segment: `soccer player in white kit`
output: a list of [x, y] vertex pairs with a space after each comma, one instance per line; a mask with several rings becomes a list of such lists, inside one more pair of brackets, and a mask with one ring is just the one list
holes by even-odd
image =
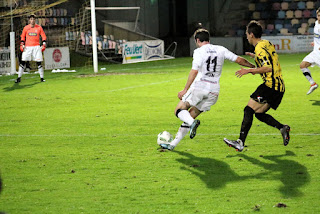
[[[19, 66], [18, 77], [15, 82], [15, 83], [19, 83], [21, 81], [21, 77], [25, 69], [26, 63], [26, 61], [36, 61], [38, 66], [38, 70], [40, 75], [40, 81], [44, 83], [44, 71], [42, 66], [41, 63], [43, 60], [42, 52], [45, 50], [46, 46], [46, 36], [41, 26], [35, 23], [36, 19], [35, 14], [34, 16], [33, 14], [29, 16], [29, 24], [25, 26], [21, 35], [21, 38], [20, 49], [22, 53], [21, 62]], [[42, 46], [40, 46], [40, 35], [42, 39]]]
[[194, 119], [201, 113], [210, 110], [211, 106], [217, 102], [220, 89], [219, 83], [223, 65], [225, 59], [235, 62], [243, 66], [254, 68], [255, 66], [242, 57], [236, 55], [222, 46], [210, 44], [210, 35], [208, 31], [204, 29], [198, 29], [194, 34], [195, 42], [198, 48], [194, 50], [192, 68], [189, 74], [187, 82], [184, 89], [177, 94], [180, 101], [175, 109], [175, 115], [183, 122], [178, 131], [173, 141], [168, 144], [159, 144], [164, 149], [173, 150], [190, 130], [190, 139], [195, 137], [197, 128], [200, 124], [200, 120]]
[[313, 51], [306, 56], [301, 63], [300, 66], [301, 71], [302, 71], [306, 78], [310, 83], [310, 88], [306, 95], [308, 95], [318, 88], [318, 84], [312, 78], [310, 70], [308, 68], [309, 66], [313, 67], [314, 65], [318, 65], [320, 68], [320, 8], [318, 8], [316, 12], [317, 16], [317, 20], [315, 21], [314, 32], [314, 40], [311, 44], [314, 46]]

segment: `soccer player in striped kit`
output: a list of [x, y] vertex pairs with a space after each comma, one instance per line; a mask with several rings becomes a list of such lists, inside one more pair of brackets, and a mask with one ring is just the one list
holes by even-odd
[[[21, 81], [21, 77], [25, 69], [26, 63], [26, 61], [36, 61], [37, 63], [39, 73], [41, 82], [45, 82], [44, 77], [44, 70], [41, 63], [43, 60], [42, 52], [45, 50], [46, 46], [46, 39], [47, 39], [42, 27], [41, 26], [36, 24], [36, 18], [33, 14], [29, 16], [29, 24], [25, 26], [21, 35], [21, 38], [20, 49], [22, 53], [21, 62], [19, 66], [18, 77], [15, 82], [15, 83], [19, 83]], [[40, 35], [42, 39], [42, 46], [40, 46]]]
[[244, 148], [244, 144], [252, 124], [254, 114], [256, 118], [262, 122], [279, 130], [283, 138], [284, 147], [288, 145], [290, 138], [289, 134], [290, 126], [282, 124], [270, 115], [265, 113], [271, 108], [276, 110], [280, 104], [285, 91], [285, 86], [278, 57], [273, 44], [266, 40], [261, 39], [262, 33], [262, 26], [256, 21], [251, 21], [247, 26], [246, 34], [248, 42], [255, 47], [255, 53], [245, 53], [255, 58], [256, 68], [246, 69], [242, 68], [236, 72], [236, 76], [240, 78], [244, 75], [251, 73], [252, 74], [260, 74], [263, 81], [263, 83], [257, 87], [256, 91], [251, 94], [250, 99], [247, 105], [244, 109], [244, 115], [241, 127], [239, 139], [235, 140], [229, 140], [224, 137], [224, 142], [229, 146], [234, 148], [238, 151], [242, 151]]

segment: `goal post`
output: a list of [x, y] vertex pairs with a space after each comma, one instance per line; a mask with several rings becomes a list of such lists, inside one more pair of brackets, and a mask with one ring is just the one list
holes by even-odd
[[16, 64], [15, 47], [15, 32], [10, 32], [10, 55], [11, 67], [10, 74], [12, 75], [16, 74]]
[[16, 59], [15, 50], [16, 46], [15, 41], [15, 32], [13, 30], [13, 19], [12, 12], [13, 8], [12, 7], [13, 3], [12, 0], [10, 2], [10, 10], [11, 14], [10, 21], [11, 28], [10, 35], [10, 55], [11, 65], [10, 74], [12, 75], [16, 74]]
[[96, 19], [95, 8], [96, 10], [95, 4], [95, 0], [91, 0], [90, 4], [91, 8], [91, 18], [92, 36], [92, 42], [93, 58], [93, 62], [94, 72], [97, 73], [98, 71], [98, 61], [97, 48], [96, 31]]
[[85, 7], [86, 10], [90, 10], [91, 12], [91, 20], [92, 40], [92, 44], [93, 56], [93, 60], [94, 72], [97, 73], [98, 71], [98, 59], [96, 35], [96, 10], [101, 10], [105, 11], [110, 10], [137, 10], [137, 14], [135, 20], [135, 24], [134, 31], [136, 31], [138, 26], [138, 22], [140, 11], [140, 7], [95, 7], [95, 0], [91, 0], [90, 3], [90, 7]]

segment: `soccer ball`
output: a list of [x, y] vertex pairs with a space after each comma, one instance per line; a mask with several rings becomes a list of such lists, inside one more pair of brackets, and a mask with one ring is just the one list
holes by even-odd
[[172, 135], [167, 131], [164, 131], [158, 134], [157, 142], [159, 146], [161, 144], [166, 144], [170, 143], [173, 139]]

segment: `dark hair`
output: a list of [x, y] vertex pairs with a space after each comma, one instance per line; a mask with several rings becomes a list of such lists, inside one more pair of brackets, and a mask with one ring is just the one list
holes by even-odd
[[256, 38], [261, 38], [263, 30], [262, 31], [262, 27], [259, 22], [253, 20], [252, 22], [251, 20], [247, 26], [247, 32], [248, 34], [253, 33], [253, 34], [255, 37]]
[[318, 14], [320, 11], [320, 7], [316, 10], [316, 14]]
[[201, 28], [197, 30], [196, 30], [194, 34], [194, 38], [195, 40], [199, 39], [201, 41], [199, 42], [209, 41], [210, 39], [210, 35], [208, 31], [205, 29]]
[[30, 14], [28, 17], [28, 19], [35, 18], [36, 18], [36, 15], [34, 14]]

